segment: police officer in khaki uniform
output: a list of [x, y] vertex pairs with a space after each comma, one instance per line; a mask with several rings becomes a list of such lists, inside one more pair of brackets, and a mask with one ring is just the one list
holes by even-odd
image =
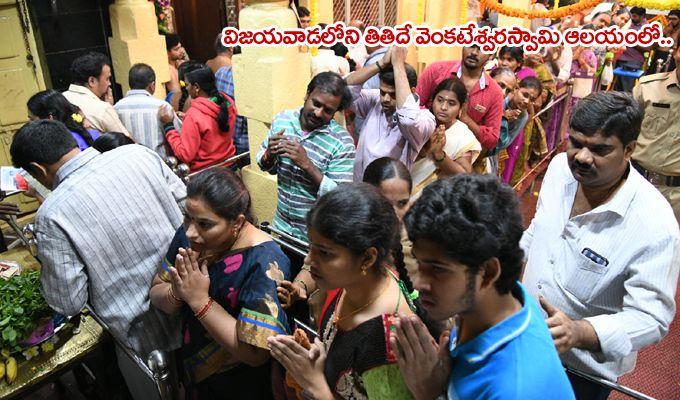
[[[633, 95], [646, 111], [636, 148], [633, 154], [633, 164], [648, 181], [655, 185], [673, 207], [676, 219], [680, 220], [680, 75], [680, 70], [676, 67], [673, 71], [641, 77], [639, 85], [634, 88]], [[676, 46], [673, 53], [676, 65], [680, 65], [680, 46]]]

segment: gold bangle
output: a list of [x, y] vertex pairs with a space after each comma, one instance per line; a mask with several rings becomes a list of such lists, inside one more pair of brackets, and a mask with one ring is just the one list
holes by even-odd
[[178, 305], [180, 305], [184, 303], [184, 301], [180, 298], [179, 298], [173, 293], [172, 286], [169, 286], [167, 294], [168, 298], [171, 300], [171, 304], [173, 302]]

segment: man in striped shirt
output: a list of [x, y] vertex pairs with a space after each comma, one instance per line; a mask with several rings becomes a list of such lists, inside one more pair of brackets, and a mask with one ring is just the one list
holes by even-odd
[[[90, 304], [105, 323], [120, 345], [133, 349], [144, 359], [153, 349], [172, 350], [180, 346], [179, 326], [176, 321], [151, 305], [149, 297], [150, 285], [177, 228], [183, 220], [180, 207], [186, 196], [186, 188], [182, 182], [153, 151], [139, 145], [126, 145], [102, 154], [93, 148], [80, 151], [74, 138], [60, 121], [41, 120], [25, 124], [14, 137], [10, 150], [13, 164], [28, 171], [38, 182], [54, 190], [37, 211], [35, 221], [38, 256], [42, 264], [41, 279], [43, 295], [52, 309], [65, 315], [78, 315], [86, 304]], [[154, 390], [151, 380], [139, 378], [139, 369], [121, 367], [134, 398], [153, 399], [143, 395]], [[127, 365], [126, 358], [118, 349], [120, 365]]]
[[[170, 104], [153, 96], [156, 85], [156, 76], [152, 68], [146, 64], [140, 63], [132, 66], [129, 72], [129, 85], [131, 89], [126, 94], [114, 107], [120, 119], [137, 143], [141, 144], [155, 151], [163, 158], [171, 154], [165, 139], [163, 128], [159, 121], [158, 112], [160, 107], [172, 108]], [[180, 130], [181, 124], [178, 118], [175, 118], [175, 128]]]
[[335, 113], [344, 109], [352, 102], [351, 94], [344, 80], [337, 74], [330, 72], [323, 72], [314, 77], [308, 86], [303, 108], [283, 111], [274, 118], [269, 133], [261, 145], [256, 158], [259, 166], [265, 171], [278, 175], [278, 206], [273, 222], [275, 228], [302, 240], [307, 240], [305, 217], [318, 197], [335, 188], [338, 184], [352, 181], [355, 147], [349, 133], [333, 119]]

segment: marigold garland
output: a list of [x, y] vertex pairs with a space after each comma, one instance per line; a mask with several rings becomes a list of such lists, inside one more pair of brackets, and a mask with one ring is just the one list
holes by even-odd
[[628, 6], [632, 7], [636, 6], [648, 9], [667, 10], [680, 9], [680, 0], [624, 0], [623, 3]]
[[[495, 11], [501, 14], [518, 18], [527, 18], [531, 19], [538, 18], [546, 18], [555, 19], [562, 18], [569, 15], [573, 15], [596, 6], [605, 0], [583, 0], [578, 3], [563, 7], [561, 7], [551, 10], [528, 10], [507, 6], [499, 3], [498, 0], [481, 0], [481, 3], [487, 8]], [[660, 2], [665, 0], [647, 0], [653, 2]], [[644, 2], [645, 0], [631, 0], [634, 1], [640, 1]], [[680, 0], [673, 0], [674, 3], [680, 1]]]

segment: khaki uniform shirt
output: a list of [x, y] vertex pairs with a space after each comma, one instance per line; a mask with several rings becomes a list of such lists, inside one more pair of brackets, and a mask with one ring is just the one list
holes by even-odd
[[86, 87], [78, 85], [71, 84], [68, 90], [62, 93], [69, 102], [80, 108], [87, 119], [95, 128], [101, 132], [120, 132], [130, 137], [130, 134], [121, 121], [117, 113], [112, 105], [100, 99]]
[[636, 148], [633, 154], [633, 159], [643, 166], [647, 170], [668, 176], [680, 176], [680, 88], [676, 71], [669, 72], [656, 74], [643, 77], [633, 91], [634, 98], [644, 107], [645, 114]]

